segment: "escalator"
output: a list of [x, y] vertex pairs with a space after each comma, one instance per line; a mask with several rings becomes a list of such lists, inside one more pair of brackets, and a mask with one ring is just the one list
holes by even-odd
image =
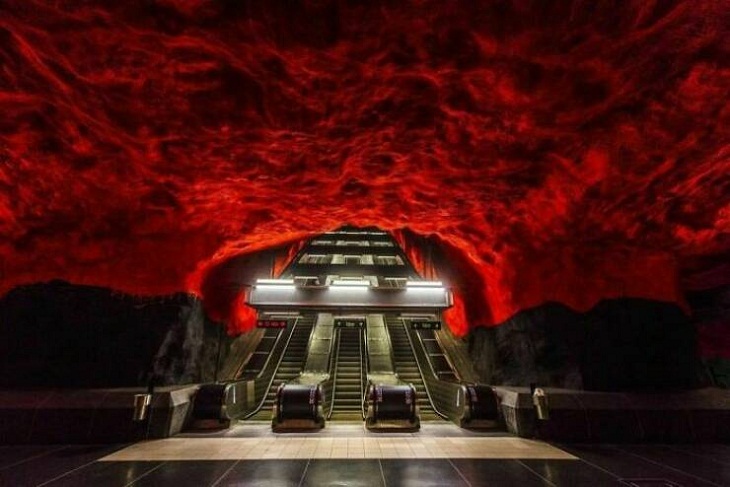
[[298, 319], [288, 345], [284, 351], [283, 356], [274, 376], [262, 406], [258, 411], [246, 419], [255, 420], [261, 420], [270, 421], [276, 392], [280, 384], [287, 382], [297, 377], [300, 373], [304, 364], [308, 344], [315, 320], [314, 315], [305, 315]]
[[266, 365], [273, 349], [282, 332], [282, 329], [276, 329], [270, 328], [264, 330], [263, 335], [258, 345], [245, 364], [241, 364], [235, 374], [235, 380], [254, 380], [262, 371]]
[[365, 375], [363, 369], [363, 336], [362, 329], [341, 328], [338, 333], [338, 347], [335, 359], [333, 395], [333, 402], [329, 417], [330, 420], [345, 420], [362, 421], [363, 382]]
[[391, 341], [395, 366], [395, 371], [400, 379], [405, 382], [413, 384], [416, 390], [417, 398], [417, 404], [419, 408], [421, 420], [442, 420], [443, 418], [435, 412], [429, 398], [415, 357], [403, 323], [400, 319], [386, 315], [385, 319]]
[[419, 330], [414, 333], [422, 343], [429, 362], [433, 371], [439, 380], [455, 383], [462, 382], [437, 339], [434, 330]]

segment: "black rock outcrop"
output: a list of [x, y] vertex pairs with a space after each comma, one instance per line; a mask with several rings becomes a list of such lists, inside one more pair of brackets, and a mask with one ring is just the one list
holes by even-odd
[[483, 382], [494, 384], [527, 386], [532, 383], [544, 386], [606, 391], [653, 390], [673, 390], [694, 388], [702, 384], [702, 375], [698, 353], [696, 329], [682, 309], [673, 304], [641, 299], [624, 298], [602, 301], [586, 313], [578, 313], [560, 304], [550, 303], [519, 313], [498, 327], [474, 329], [469, 336], [471, 356]]
[[207, 319], [200, 301], [193, 296], [183, 293], [157, 297], [140, 297], [114, 292], [105, 288], [74, 285], [61, 281], [16, 287], [0, 300], [0, 387], [10, 388], [41, 387], [114, 387], [146, 385], [151, 379], [158, 385], [182, 384], [214, 380], [220, 347], [221, 364], [231, 339], [225, 334], [222, 326]]

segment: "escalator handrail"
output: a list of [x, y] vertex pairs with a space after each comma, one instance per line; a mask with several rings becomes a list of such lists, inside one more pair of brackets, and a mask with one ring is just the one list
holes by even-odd
[[[430, 354], [426, 352], [425, 354], [426, 358], [426, 362], [428, 363], [428, 367], [431, 372], [434, 379], [438, 379], [438, 375], [433, 365]], [[425, 352], [425, 346], [423, 342], [423, 339], [420, 333], [416, 332], [416, 336], [418, 337], [418, 341], [421, 347]], [[414, 355], [415, 357], [415, 352]]]
[[[256, 380], [261, 378], [268, 367], [274, 354], [270, 353], [269, 354], [264, 364], [259, 373], [253, 380]], [[272, 352], [276, 348], [283, 335], [284, 335], [283, 330], [281, 330], [272, 348]], [[293, 329], [289, 337], [290, 338], [293, 333]], [[295, 325], [297, 320], [299, 318], [295, 318]], [[275, 370], [274, 373], [275, 375]]]
[[360, 339], [359, 343], [360, 349], [360, 366], [361, 370], [360, 377], [361, 401], [361, 410], [362, 418], [365, 419], [367, 414], [365, 404], [367, 392], [366, 388], [367, 376], [367, 372], [369, 369], [369, 360], [367, 347], [363, 345], [367, 343], [367, 328], [362, 329], [359, 337]]
[[443, 355], [448, 363], [450, 368], [460, 383], [462, 381], [461, 374], [457, 368], [454, 364], [452, 358], [444, 345], [441, 337], [438, 333], [434, 332], [434, 337], [438, 345], [441, 350]]
[[411, 337], [408, 329], [406, 325], [405, 320], [399, 319], [407, 338], [415, 361], [422, 379], [427, 396], [430, 404], [436, 414], [444, 419], [448, 420], [448, 417], [437, 408], [432, 398], [427, 380], [420, 362], [418, 359], [413, 341]]
[[337, 376], [339, 359], [341, 340], [341, 327], [336, 332], [337, 337], [336, 338], [334, 358], [332, 364], [332, 387], [329, 412], [326, 419], [329, 420], [333, 413], [335, 404], [335, 400], [337, 380]]
[[[256, 347], [241, 363], [236, 369], [233, 375], [233, 379], [222, 381], [225, 383], [238, 381], [243, 379], [239, 378], [243, 373], [253, 355], [258, 351], [258, 348], [263, 340], [266, 336], [265, 329]], [[283, 330], [279, 329], [276, 336], [276, 340], [273, 347], [275, 347], [278, 340], [281, 335]], [[259, 371], [256, 377], [257, 377], [261, 374], [268, 362], [268, 358], [264, 365]]]
[[[298, 316], [292, 326], [292, 330], [282, 351], [279, 355], [277, 364], [269, 380], [268, 385], [265, 389], [265, 391], [257, 407], [247, 414], [243, 416], [244, 420], [248, 419], [260, 411], [266, 401], [268, 393], [272, 386], [279, 368], [292, 338], [299, 324], [300, 317]], [[272, 353], [267, 360], [267, 365], [274, 354]]]

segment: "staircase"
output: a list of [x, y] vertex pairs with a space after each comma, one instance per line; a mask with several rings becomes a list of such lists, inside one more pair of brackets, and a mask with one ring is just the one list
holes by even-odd
[[253, 420], [264, 420], [268, 421], [272, 419], [272, 413], [276, 392], [280, 384], [287, 382], [299, 376], [304, 364], [308, 344], [315, 320], [315, 316], [303, 316], [297, 320], [296, 324], [288, 345], [284, 351], [282, 360], [274, 376], [274, 379], [268, 391], [263, 405], [258, 412], [248, 419]]
[[334, 385], [334, 396], [332, 409], [329, 420], [362, 421], [363, 382], [362, 367], [362, 329], [356, 329], [340, 328], [339, 333], [338, 348], [336, 358]]
[[417, 404], [419, 408], [421, 420], [444, 420], [434, 410], [429, 399], [415, 358], [403, 324], [399, 319], [385, 315], [385, 320], [391, 340], [395, 365], [395, 370], [400, 379], [405, 382], [413, 384], [416, 390], [417, 398]]

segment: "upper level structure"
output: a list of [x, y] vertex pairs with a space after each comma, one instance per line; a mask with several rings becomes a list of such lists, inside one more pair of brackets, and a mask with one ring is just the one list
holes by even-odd
[[344, 227], [338, 230], [325, 233], [309, 240], [278, 279], [259, 279], [248, 295], [247, 304], [261, 311], [285, 311], [305, 308], [320, 311], [358, 311], [371, 313], [381, 311], [415, 311], [435, 314], [452, 305], [452, 294], [438, 281], [426, 281], [421, 279], [400, 247], [390, 234], [375, 228]]

